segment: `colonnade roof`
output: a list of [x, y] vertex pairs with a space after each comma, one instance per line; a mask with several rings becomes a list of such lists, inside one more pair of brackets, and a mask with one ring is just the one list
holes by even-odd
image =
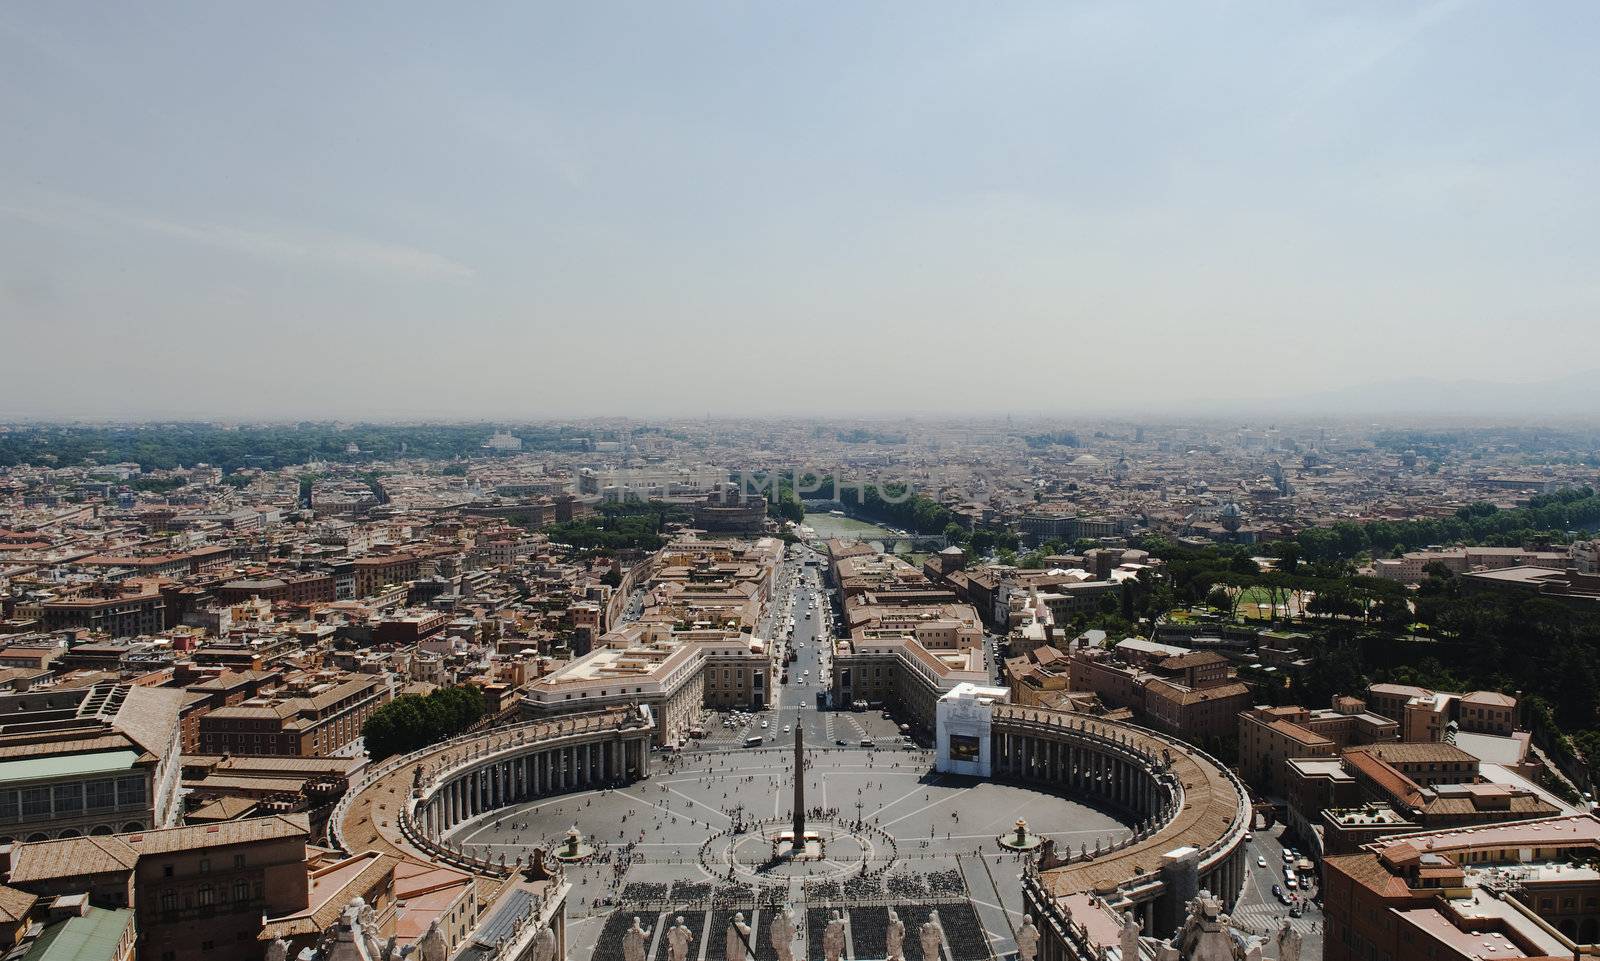
[[1068, 864], [1042, 872], [1041, 883], [1056, 897], [1090, 892], [1125, 883], [1134, 876], [1159, 870], [1164, 854], [1185, 846], [1203, 850], [1226, 836], [1245, 798], [1237, 784], [1216, 764], [1178, 741], [1161, 737], [1134, 727], [1081, 714], [1010, 705], [996, 707], [996, 721], [1006, 717], [1063, 727], [1088, 722], [1092, 732], [1127, 740], [1129, 747], [1159, 759], [1166, 750], [1173, 761], [1171, 772], [1184, 786], [1184, 805], [1175, 817], [1159, 832], [1133, 845], [1085, 861]]
[[[437, 765], [449, 757], [459, 759], [463, 751], [473, 749], [479, 744], [497, 745], [503, 738], [516, 736], [514, 731], [490, 729], [469, 740], [442, 743], [423, 750], [359, 789], [344, 809], [340, 827], [341, 839], [351, 855], [374, 851], [424, 862], [432, 862], [431, 854], [413, 846], [400, 830], [397, 820], [410, 796], [416, 764]], [[518, 727], [531, 742], [588, 733], [602, 733], [618, 730], [622, 723], [637, 715], [631, 709], [619, 708], [589, 714], [565, 716]], [[492, 896], [504, 882], [497, 878], [479, 877], [480, 894]], [[640, 727], [639, 732], [644, 734], [649, 728]]]

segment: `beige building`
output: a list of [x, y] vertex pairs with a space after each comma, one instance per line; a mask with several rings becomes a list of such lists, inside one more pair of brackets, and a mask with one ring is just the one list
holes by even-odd
[[309, 893], [307, 862], [308, 823], [302, 814], [248, 819], [218, 824], [21, 844], [12, 852], [8, 884], [42, 897], [87, 892], [95, 907], [136, 909], [140, 957], [165, 961], [215, 961], [222, 958], [254, 961], [262, 957], [266, 946], [256, 941], [265, 917], [290, 914], [307, 906]]
[[1287, 762], [1293, 759], [1335, 758], [1341, 749], [1352, 745], [1377, 743], [1396, 740], [1397, 726], [1392, 720], [1367, 712], [1363, 702], [1356, 698], [1337, 697], [1332, 709], [1315, 711], [1297, 706], [1257, 706], [1239, 714], [1238, 760], [1241, 777], [1260, 793], [1278, 795], [1286, 789]]
[[743, 633], [714, 630], [676, 631], [664, 623], [635, 624], [602, 636], [594, 650], [532, 682], [523, 697], [523, 714], [530, 720], [636, 704], [644, 705], [654, 716], [656, 744], [680, 744], [697, 725], [704, 707], [760, 709], [770, 702], [774, 668], [764, 641]]
[[1375, 683], [1367, 688], [1367, 700], [1373, 712], [1398, 721], [1400, 740], [1411, 742], [1444, 741], [1452, 722], [1462, 731], [1510, 737], [1518, 728], [1518, 700], [1514, 696], [1491, 691], [1476, 691], [1465, 694], [1438, 692], [1410, 685]]
[[386, 677], [375, 675], [319, 676], [300, 677], [284, 687], [235, 704], [213, 710], [198, 718], [200, 749], [203, 754], [289, 755], [307, 757], [324, 757], [338, 752], [360, 736], [362, 725], [371, 714], [393, 697]]
[[1249, 688], [1238, 680], [1220, 655], [1168, 647], [1147, 642], [1123, 641], [1115, 651], [1080, 649], [1071, 654], [1068, 669], [1070, 690], [1095, 694], [1108, 707], [1129, 709], [1137, 722], [1197, 743], [1229, 739], [1237, 730], [1237, 714], [1251, 705]]
[[185, 695], [181, 690], [105, 684], [86, 688], [36, 691], [0, 698], [0, 821], [0, 842], [33, 841], [142, 830], [174, 824], [179, 817], [180, 735], [179, 711]]
[[1513, 547], [1461, 547], [1448, 549], [1407, 552], [1399, 558], [1381, 559], [1374, 562], [1374, 572], [1377, 576], [1403, 583], [1416, 584], [1426, 579], [1425, 568], [1430, 564], [1440, 564], [1455, 574], [1526, 566], [1562, 570], [1568, 566], [1570, 559], [1568, 551], [1531, 551]]

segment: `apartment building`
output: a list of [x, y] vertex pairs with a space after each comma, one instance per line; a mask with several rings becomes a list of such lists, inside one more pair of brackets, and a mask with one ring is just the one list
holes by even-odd
[[1600, 818], [1583, 815], [1556, 817], [1470, 829], [1413, 834], [1373, 841], [1357, 853], [1327, 858], [1323, 866], [1322, 900], [1325, 907], [1324, 961], [1366, 961], [1384, 959], [1491, 957], [1574, 958], [1584, 953], [1579, 946], [1600, 942], [1600, 874], [1574, 866], [1600, 860]]
[[308, 822], [302, 814], [245, 819], [215, 824], [19, 844], [11, 854], [6, 883], [42, 897], [88, 893], [92, 904], [107, 908], [132, 908], [136, 912], [140, 958], [161, 961], [253, 961], [265, 955], [265, 945], [256, 940], [265, 916], [287, 914], [306, 907], [309, 894], [307, 863]]
[[119, 684], [102, 684], [84, 688], [58, 689], [44, 688], [0, 698], [0, 842], [35, 841], [147, 829], [173, 824], [179, 818], [180, 732], [179, 711], [185, 696], [180, 690]]
[[400, 553], [388, 555], [378, 555], [358, 558], [352, 561], [355, 597], [370, 597], [386, 586], [399, 584], [419, 578], [422, 571], [422, 559], [414, 554]]
[[318, 676], [293, 679], [284, 687], [208, 712], [199, 719], [200, 750], [205, 754], [282, 755], [309, 757], [325, 757], [339, 752], [360, 736], [362, 725], [375, 710], [393, 697], [387, 679], [372, 675]]
[[40, 612], [41, 625], [47, 632], [78, 628], [115, 637], [124, 637], [158, 633], [166, 627], [166, 603], [156, 581], [123, 581], [114, 583], [102, 583], [72, 594], [43, 602]]
[[1340, 750], [1351, 745], [1377, 743], [1396, 740], [1398, 729], [1396, 722], [1365, 710], [1365, 703], [1356, 698], [1335, 697], [1331, 709], [1312, 710], [1299, 706], [1257, 706], [1239, 714], [1238, 754], [1240, 774], [1247, 783], [1263, 794], [1276, 794], [1283, 789], [1287, 761], [1291, 759], [1329, 758], [1338, 756]]
[[213, 596], [226, 605], [257, 598], [273, 603], [299, 604], [330, 603], [336, 600], [335, 578], [331, 572], [313, 572], [281, 571], [268, 575], [238, 578], [227, 581], [212, 589]]
[[1510, 737], [1518, 728], [1518, 699], [1512, 695], [1488, 691], [1477, 691], [1461, 694], [1434, 691], [1411, 685], [1376, 683], [1368, 686], [1366, 699], [1375, 713], [1396, 720], [1400, 726], [1400, 740], [1417, 742], [1444, 740], [1452, 721], [1460, 731]]
[[1418, 584], [1426, 578], [1426, 566], [1438, 563], [1454, 574], [1519, 567], [1534, 567], [1561, 571], [1568, 566], [1570, 559], [1569, 551], [1533, 551], [1515, 547], [1460, 547], [1408, 552], [1397, 558], [1380, 559], [1374, 562], [1374, 572], [1377, 576], [1403, 583]]
[[1160, 658], [1151, 657], [1151, 649], [1168, 647], [1137, 640], [1120, 642], [1115, 650], [1081, 649], [1072, 652], [1067, 669], [1071, 691], [1094, 693], [1106, 706], [1130, 709], [1138, 722], [1198, 743], [1228, 739], [1237, 731], [1237, 715], [1250, 705], [1250, 689], [1238, 680], [1219, 655], [1170, 647]]
[[655, 622], [633, 624], [600, 637], [597, 648], [529, 684], [522, 703], [524, 716], [533, 719], [639, 704], [651, 711], [656, 721], [655, 740], [662, 745], [679, 744], [697, 724], [703, 707], [759, 709], [770, 702], [774, 667], [764, 642], [741, 632], [718, 630], [676, 631], [671, 625]]

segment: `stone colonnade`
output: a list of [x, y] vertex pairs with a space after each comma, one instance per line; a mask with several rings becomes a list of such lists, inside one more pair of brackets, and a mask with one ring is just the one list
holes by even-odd
[[414, 820], [435, 839], [467, 820], [501, 807], [541, 797], [607, 785], [626, 783], [644, 775], [649, 762], [649, 732], [625, 736], [611, 734], [544, 744], [523, 744], [470, 761], [444, 775], [416, 806]]
[[[1135, 747], [1133, 739], [1110, 726], [1100, 731], [1093, 722], [1040, 712], [1035, 718], [1019, 710], [1008, 716], [997, 713], [991, 734], [995, 776], [1045, 784], [1068, 796], [1087, 797], [1125, 813], [1134, 823], [1136, 839], [1158, 834], [1179, 812], [1185, 803], [1182, 787], [1170, 772], [1168, 762]], [[1190, 882], [1198, 889], [1210, 890], [1231, 906], [1248, 873], [1247, 855], [1242, 845], [1229, 856], [1216, 860]], [[1174, 896], [1166, 879], [1152, 878], [1131, 894], [1130, 910], [1146, 934], [1157, 934], [1159, 898]], [[1046, 956], [1054, 939], [1045, 938], [1039, 961], [1065, 961]], [[1057, 855], [1075, 861], [1083, 852], [1073, 852], [1069, 847]], [[1054, 913], [1032, 902], [1026, 906], [1044, 916]], [[1155, 862], [1145, 865], [1147, 873], [1162, 866]], [[1057, 942], [1055, 951], [1066, 947]]]

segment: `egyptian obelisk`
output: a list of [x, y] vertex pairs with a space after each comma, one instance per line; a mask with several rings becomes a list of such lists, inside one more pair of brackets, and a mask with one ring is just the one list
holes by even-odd
[[802, 747], [802, 727], [797, 722], [794, 733], [794, 787], [793, 810], [793, 834], [792, 849], [798, 854], [806, 852], [804, 804], [804, 781]]

